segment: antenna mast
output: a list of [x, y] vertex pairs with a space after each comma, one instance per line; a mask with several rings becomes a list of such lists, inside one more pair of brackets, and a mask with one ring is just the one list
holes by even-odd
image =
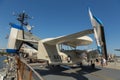
[[20, 22], [21, 26], [27, 26], [28, 24], [27, 20], [32, 18], [29, 16], [23, 11], [22, 13], [15, 15], [17, 16], [17, 20]]

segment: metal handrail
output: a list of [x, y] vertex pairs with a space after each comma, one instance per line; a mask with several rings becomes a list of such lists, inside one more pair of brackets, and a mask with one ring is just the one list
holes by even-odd
[[[17, 80], [25, 80], [23, 78], [24, 69], [25, 68], [24, 65], [30, 70], [29, 75], [26, 76], [29, 76], [29, 79], [28, 80], [32, 80], [32, 76], [33, 76], [32, 73], [34, 73], [37, 76], [38, 80], [44, 80], [43, 77], [39, 74], [29, 64], [27, 64], [27, 62], [24, 59], [20, 59], [19, 57], [17, 57], [17, 66], [18, 66], [17, 74], [19, 75], [17, 77], [19, 78]], [[23, 65], [23, 64], [25, 64]], [[22, 69], [21, 69], [22, 68]], [[27, 70], [27, 69], [26, 69]]]
[[32, 71], [33, 72], [35, 73], [40, 80], [44, 80], [41, 75], [36, 72], [33, 68], [24, 61], [22, 60], [23, 63], [29, 67]]

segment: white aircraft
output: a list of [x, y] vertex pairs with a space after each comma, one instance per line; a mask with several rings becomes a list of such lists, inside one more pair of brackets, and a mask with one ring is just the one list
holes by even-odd
[[[92, 43], [94, 41], [88, 36], [85, 35], [92, 34], [93, 32], [93, 30], [91, 29], [83, 31], [73, 34], [65, 36], [56, 37], [56, 38], [39, 39], [34, 36], [30, 33], [28, 31], [28, 33], [24, 31], [24, 34], [23, 33], [23, 29], [22, 26], [14, 25], [16, 24], [11, 24], [12, 28], [11, 26], [10, 38], [9, 36], [8, 47], [7, 52], [16, 53], [20, 48], [20, 47], [23, 43], [28, 45], [32, 47], [38, 51], [37, 55], [37, 59], [46, 60], [50, 63], [48, 64], [71, 64], [76, 63], [81, 61], [80, 56], [80, 55], [82, 51], [80, 50], [76, 50], [76, 47], [79, 46], [84, 45], [88, 45]], [[24, 35], [24, 39], [23, 36], [23, 35]]]
[[[28, 45], [37, 50], [37, 59], [44, 60], [45, 60], [49, 63], [48, 64], [56, 65], [65, 64], [72, 64], [81, 62], [81, 57], [80, 55], [86, 51], [79, 50], [75, 47], [85, 45], [89, 45], [93, 42], [92, 38], [86, 35], [92, 34], [94, 33], [93, 29], [90, 29], [76, 33], [64, 36], [56, 37], [54, 38], [40, 39], [32, 35], [31, 33], [27, 32], [24, 31], [23, 26], [21, 26], [14, 24], [10, 24], [11, 26], [11, 30], [8, 42], [8, 47], [7, 52], [13, 53], [17, 53], [20, 49], [23, 43]], [[20, 17], [20, 21], [23, 22], [25, 21], [21, 21], [21, 18]]]

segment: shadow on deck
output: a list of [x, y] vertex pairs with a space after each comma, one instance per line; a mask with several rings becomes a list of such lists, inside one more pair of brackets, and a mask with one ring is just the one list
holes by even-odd
[[[98, 69], [98, 68], [92, 69], [91, 66], [83, 66], [83, 67], [73, 67], [73, 68], [70, 68], [71, 69], [63, 68], [64, 67], [57, 66], [51, 69], [48, 68], [45, 68], [45, 69], [35, 69], [45, 80], [51, 80], [54, 79], [54, 77], [56, 77], [57, 76], [58, 77], [59, 76], [59, 79], [56, 79], [56, 80], [59, 80], [60, 79], [60, 80], [63, 80], [63, 79], [66, 80], [66, 76], [68, 78], [68, 77], [71, 77], [71, 79], [70, 80], [88, 80], [88, 78], [86, 78], [84, 75], [87, 74], [101, 70], [101, 69]], [[63, 77], [62, 79], [60, 79], [60, 77]], [[52, 75], [52, 76], [51, 75]], [[49, 77], [48, 76], [49, 76]], [[50, 76], [51, 76], [51, 77]]]

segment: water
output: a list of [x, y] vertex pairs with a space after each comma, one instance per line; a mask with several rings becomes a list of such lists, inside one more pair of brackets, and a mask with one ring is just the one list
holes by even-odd
[[5, 68], [6, 63], [4, 61], [6, 58], [6, 56], [0, 56], [0, 68], [1, 70], [4, 66]]

